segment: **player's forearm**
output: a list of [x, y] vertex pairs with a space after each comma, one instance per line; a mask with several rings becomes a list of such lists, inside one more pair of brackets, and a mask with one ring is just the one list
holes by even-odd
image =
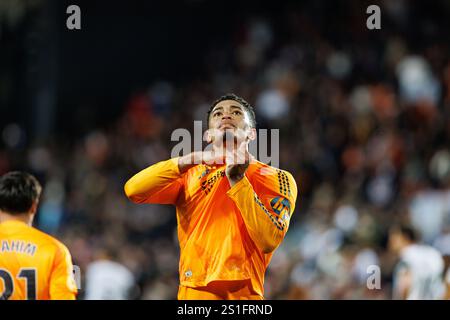
[[239, 209], [250, 236], [257, 246], [265, 253], [269, 253], [275, 250], [282, 241], [287, 230], [287, 223], [279, 223], [276, 218], [264, 205], [257, 196], [248, 180], [244, 177], [235, 188], [233, 188], [227, 193], [235, 203]]
[[184, 173], [190, 169], [198, 164], [202, 163], [202, 152], [193, 152], [178, 158], [178, 167], [180, 174]]
[[174, 158], [157, 163], [141, 171], [128, 180], [124, 186], [125, 194], [133, 201], [138, 202], [149, 197], [154, 193], [169, 185], [181, 176], [178, 166], [178, 158]]
[[203, 151], [196, 151], [188, 154], [184, 156], [178, 158], [178, 169], [181, 174], [184, 173], [194, 166], [201, 164], [211, 165], [216, 164], [220, 165], [225, 163], [225, 149], [213, 149], [215, 150]]

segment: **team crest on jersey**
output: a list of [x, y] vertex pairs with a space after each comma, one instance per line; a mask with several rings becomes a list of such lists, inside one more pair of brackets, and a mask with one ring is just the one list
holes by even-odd
[[[217, 172], [212, 175], [213, 176], [201, 182], [201, 187], [203, 191], [207, 194], [211, 191], [216, 182], [218, 181], [225, 176], [225, 170], [218, 170]], [[209, 173], [209, 169], [207, 169], [208, 171], [203, 176], [203, 173], [201, 178], [207, 177], [206, 176], [206, 174]]]
[[276, 197], [272, 199], [271, 198], [270, 204], [273, 211], [276, 214], [283, 220], [285, 220], [289, 219], [290, 209], [290, 204], [288, 200], [288, 199], [281, 197]]

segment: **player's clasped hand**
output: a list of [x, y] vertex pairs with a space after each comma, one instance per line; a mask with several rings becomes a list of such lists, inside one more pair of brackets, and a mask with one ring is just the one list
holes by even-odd
[[239, 143], [239, 145], [237, 141], [232, 148], [227, 148], [226, 157], [226, 175], [229, 181], [231, 186], [232, 186], [236, 183], [243, 178], [252, 158], [251, 154], [247, 151], [247, 144], [244, 140]]
[[211, 166], [218, 165], [218, 166], [226, 164], [226, 175], [229, 180], [231, 187], [240, 180], [242, 179], [250, 163], [255, 158], [247, 151], [247, 143], [244, 141], [239, 142], [235, 139], [234, 143], [230, 144], [223, 148], [216, 148], [211, 150], [194, 152], [186, 156], [180, 158], [179, 163], [180, 171], [184, 172], [194, 165], [202, 163]]
[[253, 158], [251, 154], [248, 151], [248, 141], [245, 137], [245, 132], [242, 130], [226, 130], [223, 134], [223, 138], [220, 143], [214, 144], [212, 150], [202, 152], [202, 163], [210, 165], [219, 165], [226, 164], [226, 174], [231, 186], [232, 186], [244, 177], [245, 172], [249, 166], [250, 162]]
[[238, 128], [234, 128], [232, 129], [221, 130], [211, 129], [210, 130], [209, 134], [214, 136], [215, 138], [205, 151], [198, 151], [182, 157], [179, 160], [179, 166], [180, 172], [184, 172], [196, 164], [204, 164], [212, 166], [226, 164], [226, 175], [230, 183], [231, 187], [243, 178], [250, 163], [254, 158], [248, 151], [248, 146], [249, 140], [246, 131]]

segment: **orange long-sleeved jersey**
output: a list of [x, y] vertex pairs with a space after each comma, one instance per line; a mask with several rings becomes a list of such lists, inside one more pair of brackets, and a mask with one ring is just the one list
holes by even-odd
[[77, 289], [73, 275], [73, 267], [69, 251], [63, 244], [54, 238], [22, 222], [15, 220], [8, 220], [0, 224], [0, 299], [13, 300], [50, 300], [72, 300], [76, 298]]
[[197, 165], [181, 175], [178, 166], [178, 158], [173, 158], [153, 165], [133, 176], [125, 185], [125, 193], [135, 203], [146, 203], [171, 204], [176, 206], [178, 226], [178, 235], [180, 246], [180, 285], [194, 287], [205, 286], [212, 281], [221, 280], [250, 280], [255, 291], [262, 296], [265, 271], [277, 246], [281, 243], [288, 229], [291, 216], [294, 210], [297, 194], [297, 185], [291, 174], [254, 160], [249, 166], [244, 177], [231, 188], [225, 173], [225, 165], [217, 166]]

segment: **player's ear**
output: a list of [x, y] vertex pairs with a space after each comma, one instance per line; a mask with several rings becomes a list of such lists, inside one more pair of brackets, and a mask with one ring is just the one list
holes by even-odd
[[212, 142], [212, 134], [211, 129], [207, 129], [204, 134], [204, 138], [203, 138], [208, 144]]
[[29, 213], [30, 214], [34, 215], [36, 214], [39, 202], [37, 199], [36, 202], [35, 200], [30, 208]]
[[257, 135], [256, 128], [249, 128], [248, 132], [248, 136], [249, 140], [251, 140], [252, 141], [256, 139]]

